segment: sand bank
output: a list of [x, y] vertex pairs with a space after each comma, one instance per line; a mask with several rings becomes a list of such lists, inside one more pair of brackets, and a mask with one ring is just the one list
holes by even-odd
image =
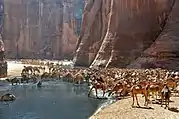
[[[172, 97], [171, 100], [174, 101], [170, 103], [170, 110], [164, 108], [157, 104], [149, 104], [150, 109], [144, 108], [132, 108], [131, 106], [132, 102], [132, 98], [123, 99], [118, 101], [117, 102], [110, 105], [106, 107], [96, 114], [93, 115], [89, 118], [92, 119], [179, 119], [179, 97]], [[144, 102], [144, 98], [140, 97], [139, 99], [141, 107], [143, 106]]]

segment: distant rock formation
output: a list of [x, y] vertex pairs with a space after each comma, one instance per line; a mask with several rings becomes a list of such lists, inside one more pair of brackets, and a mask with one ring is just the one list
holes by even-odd
[[112, 67], [122, 67], [120, 68], [129, 67], [136, 68], [155, 67], [168, 68], [170, 69], [177, 68], [176, 65], [179, 60], [177, 57], [179, 54], [179, 41], [178, 37], [179, 33], [179, 25], [178, 27], [179, 19], [179, 14], [176, 13], [179, 9], [179, 1], [175, 0], [88, 0], [85, 6], [84, 11], [82, 22], [82, 26], [81, 30], [80, 37], [77, 44], [76, 54], [74, 58], [75, 64], [77, 66], [88, 66], [95, 67], [93, 66]]
[[42, 58], [57, 59], [66, 57], [70, 54], [74, 53], [81, 23], [82, 14], [82, 10], [84, 6], [84, 0], [27, 0], [4, 0], [4, 12], [5, 16], [4, 18], [3, 39], [5, 44], [7, 56], [9, 58]]

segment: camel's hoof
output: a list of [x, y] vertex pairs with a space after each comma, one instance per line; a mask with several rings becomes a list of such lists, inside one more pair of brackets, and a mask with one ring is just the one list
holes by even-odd
[[132, 108], [135, 108], [133, 107], [135, 106], [131, 105]]
[[166, 109], [168, 107], [163, 108]]

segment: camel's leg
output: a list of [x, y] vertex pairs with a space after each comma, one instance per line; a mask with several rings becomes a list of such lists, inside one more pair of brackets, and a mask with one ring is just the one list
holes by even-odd
[[[150, 100], [150, 92], [148, 92], [147, 97], [148, 100]], [[144, 96], [145, 98], [145, 93]]]
[[134, 93], [132, 91], [130, 92], [133, 99], [132, 105], [130, 106], [134, 106]]
[[163, 97], [161, 95], [161, 108], [163, 105]]
[[77, 82], [80, 84], [81, 84], [81, 79]]
[[170, 98], [168, 99], [168, 103], [167, 107], [169, 108]]
[[97, 92], [97, 88], [95, 88], [96, 96], [97, 99], [98, 97]]
[[165, 98], [165, 110], [167, 107], [167, 100]]
[[108, 97], [111, 96], [111, 95], [113, 91], [112, 89], [111, 92], [108, 93]]
[[152, 92], [152, 98], [154, 98], [154, 92]]
[[145, 102], [144, 106], [147, 106], [148, 104], [148, 100], [149, 100], [147, 95], [145, 95]]
[[92, 90], [94, 87], [93, 87], [89, 90], [88, 95], [89, 98], [90, 96], [90, 94]]
[[139, 106], [140, 107], [137, 96], [137, 94], [135, 94], [136, 102], [137, 102], [137, 106]]
[[132, 94], [133, 102], [132, 101], [132, 106], [134, 106], [134, 94]]
[[157, 100], [158, 94], [158, 92], [155, 93], [156, 97], [156, 101]]
[[103, 88], [103, 98], [105, 94], [105, 90]]

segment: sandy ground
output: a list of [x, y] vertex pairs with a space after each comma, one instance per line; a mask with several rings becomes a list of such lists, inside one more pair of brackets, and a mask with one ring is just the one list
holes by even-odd
[[143, 106], [144, 102], [144, 98], [142, 98], [139, 94], [139, 103], [141, 107], [142, 108], [132, 108], [131, 106], [132, 102], [132, 98], [123, 99], [118, 101], [117, 102], [110, 105], [103, 109], [99, 112], [91, 117], [89, 118], [92, 119], [179, 119], [179, 97], [172, 97], [171, 99], [172, 103], [171, 101], [169, 111], [168, 109], [164, 109], [164, 105], [162, 108], [159, 104], [151, 104], [147, 105], [151, 108], [146, 108]]
[[18, 63], [12, 62], [8, 62], [8, 76], [20, 76], [20, 74], [24, 66], [30, 66], [27, 64], [21, 64], [19, 61]]
[[[21, 72], [24, 66], [39, 66], [37, 65], [23, 64], [22, 64], [19, 62], [14, 62], [10, 61], [9, 63], [8, 61], [8, 76], [7, 77], [21, 76]], [[5, 79], [6, 78], [1, 78], [1, 80]]]
[[[8, 76], [20, 76], [20, 74], [24, 66], [39, 66], [37, 65], [23, 64], [21, 62], [13, 61], [7, 61], [8, 65]], [[64, 65], [69, 65], [73, 63], [70, 61], [50, 61], [48, 60], [43, 62], [51, 62], [56, 63], [63, 62]], [[46, 71], [48, 71], [47, 68], [46, 66]]]
[[37, 66], [37, 65], [23, 64], [20, 62], [10, 61], [6, 62], [8, 63], [8, 76], [5, 78], [0, 78], [0, 80], [3, 80], [7, 78], [8, 77], [13, 77], [11, 76], [15, 77], [13, 76], [18, 76], [22, 75], [20, 74], [24, 66]]

